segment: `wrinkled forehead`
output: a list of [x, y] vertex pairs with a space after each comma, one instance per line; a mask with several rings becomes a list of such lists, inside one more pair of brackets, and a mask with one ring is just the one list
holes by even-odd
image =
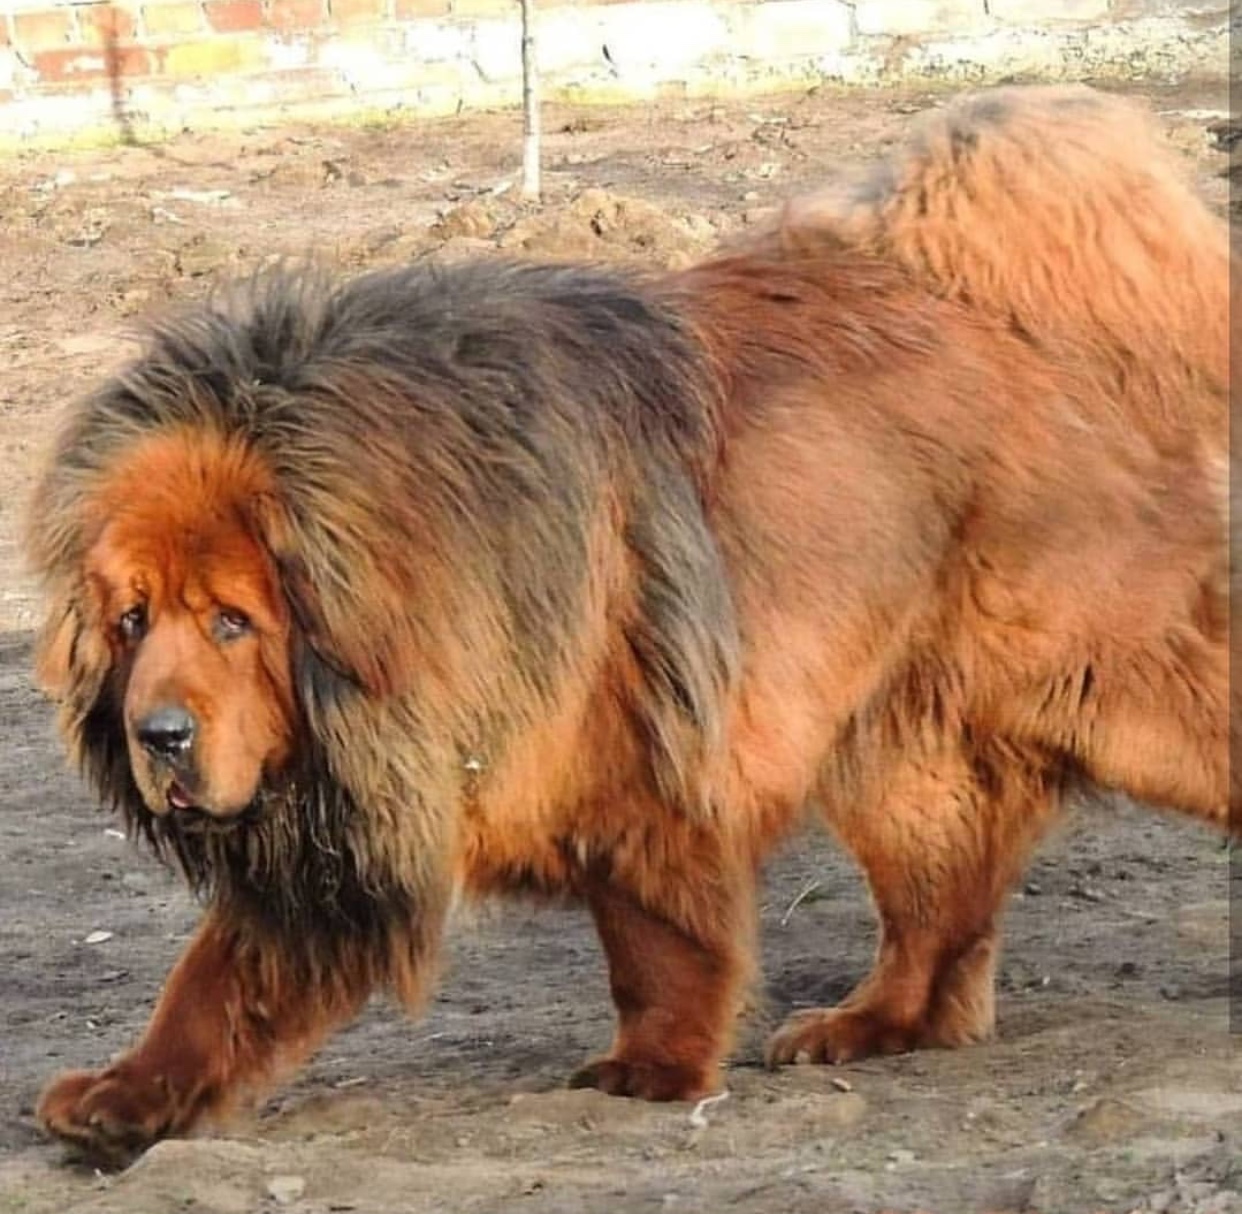
[[132, 448], [109, 473], [88, 510], [94, 533], [86, 558], [87, 573], [111, 595], [135, 594], [152, 601], [180, 602], [193, 609], [212, 601], [251, 606], [267, 603], [275, 607], [275, 579], [270, 560], [256, 532], [256, 506], [271, 489], [270, 477], [254, 457], [211, 436], [177, 434], [144, 440]]
[[87, 575], [110, 597], [135, 597], [155, 604], [180, 605], [198, 611], [215, 602], [254, 610], [265, 604], [271, 612], [276, 609], [275, 581], [267, 554], [239, 523], [223, 519], [197, 521], [184, 528], [166, 518], [154, 519], [129, 510], [107, 523], [87, 557]]

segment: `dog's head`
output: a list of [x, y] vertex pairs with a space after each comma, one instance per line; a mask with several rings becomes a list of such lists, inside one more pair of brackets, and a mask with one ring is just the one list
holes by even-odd
[[80, 746], [123, 742], [128, 770], [147, 810], [158, 817], [176, 813], [229, 819], [251, 807], [265, 781], [280, 773], [290, 759], [298, 723], [291, 659], [294, 619], [265, 530], [273, 513], [272, 483], [263, 466], [242, 447], [206, 433], [186, 432], [144, 438], [112, 466], [78, 505], [75, 567], [61, 569], [39, 652], [38, 671], [45, 688], [66, 706]]
[[402, 665], [378, 621], [352, 618], [344, 587], [359, 593], [366, 569], [340, 570], [341, 596], [318, 595], [303, 538], [263, 458], [241, 441], [204, 428], [170, 428], [128, 443], [72, 502], [66, 519], [52, 489], [63, 480], [53, 471], [36, 503], [30, 545], [51, 586], [51, 604], [39, 647], [37, 670], [44, 688], [63, 705], [65, 729], [87, 770], [110, 798], [132, 812], [134, 793], [154, 818], [209, 825], [244, 817], [295, 764], [325, 703], [353, 693], [379, 697], [392, 690]]
[[241, 447], [206, 436], [174, 435], [144, 441], [111, 472], [87, 507], [89, 535], [74, 601], [60, 611], [61, 630], [42, 651], [40, 669], [46, 685], [61, 695], [79, 681], [99, 678], [77, 661], [83, 628], [98, 634], [88, 650], [107, 663], [117, 726], [123, 733], [131, 773], [148, 811], [229, 818], [252, 805], [265, 779], [278, 773], [288, 762], [297, 725], [290, 665], [291, 612], [263, 531], [264, 503], [271, 500], [271, 485], [262, 466]]

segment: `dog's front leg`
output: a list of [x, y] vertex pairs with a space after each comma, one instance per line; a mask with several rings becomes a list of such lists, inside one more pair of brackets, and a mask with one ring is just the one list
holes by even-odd
[[588, 901], [608, 959], [611, 989], [618, 1016], [617, 1033], [610, 1052], [582, 1067], [571, 1079], [571, 1086], [597, 1088], [608, 1093], [658, 1101], [699, 1099], [720, 1088], [720, 1065], [731, 1044], [736, 1020], [753, 967], [753, 883], [741, 876], [722, 881], [719, 865], [706, 864], [700, 869], [683, 858], [676, 873], [663, 873], [654, 881], [627, 883], [618, 871], [588, 890]]
[[346, 963], [317, 970], [279, 944], [248, 933], [219, 909], [209, 912], [169, 977], [146, 1032], [136, 1047], [100, 1071], [71, 1071], [57, 1076], [41, 1095], [36, 1115], [46, 1129], [101, 1160], [119, 1162], [161, 1138], [183, 1134], [205, 1120], [226, 1114], [238, 1099], [268, 1087], [280, 1071], [299, 1064], [329, 1032], [358, 1011], [375, 979], [360, 957], [356, 968]]

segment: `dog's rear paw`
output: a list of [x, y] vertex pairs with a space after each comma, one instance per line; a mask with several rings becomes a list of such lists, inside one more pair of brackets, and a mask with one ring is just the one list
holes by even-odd
[[896, 1025], [875, 1014], [848, 1009], [810, 1009], [791, 1016], [768, 1041], [764, 1056], [769, 1066], [808, 1063], [844, 1063], [874, 1055], [905, 1053], [921, 1045], [918, 1026]]
[[604, 1057], [588, 1063], [574, 1073], [569, 1082], [570, 1088], [594, 1088], [611, 1095], [632, 1097], [657, 1102], [698, 1100], [714, 1091], [716, 1077], [714, 1069], [617, 1057]]

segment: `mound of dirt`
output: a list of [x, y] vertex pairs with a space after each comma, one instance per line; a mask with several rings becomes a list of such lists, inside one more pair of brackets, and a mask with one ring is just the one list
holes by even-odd
[[445, 212], [427, 232], [427, 246], [446, 255], [467, 255], [491, 246], [517, 255], [562, 260], [630, 260], [672, 268], [683, 266], [705, 255], [718, 243], [721, 232], [720, 222], [698, 213], [675, 210], [599, 188], [588, 188], [567, 198], [555, 199], [535, 208], [501, 197], [467, 199]]

